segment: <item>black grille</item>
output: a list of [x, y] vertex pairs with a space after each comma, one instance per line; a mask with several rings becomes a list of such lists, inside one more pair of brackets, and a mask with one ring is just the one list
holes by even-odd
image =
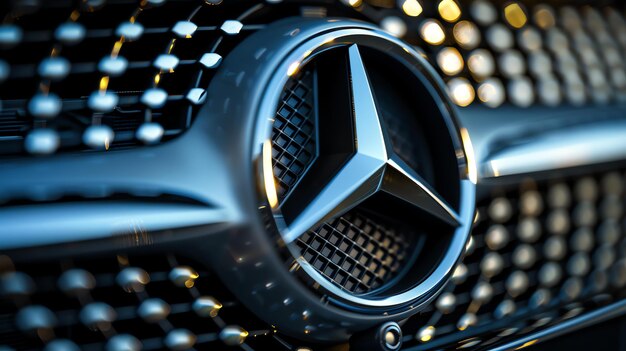
[[623, 297], [626, 284], [626, 242], [622, 230], [624, 211], [626, 178], [623, 172], [612, 172], [551, 182], [525, 183], [518, 189], [497, 191], [491, 200], [479, 204], [479, 214], [466, 255], [454, 276], [436, 302], [405, 325], [406, 345], [416, 346], [420, 349], [434, 349], [464, 346], [486, 347], [565, 320]]
[[[220, 64], [215, 56], [203, 61], [204, 54], [217, 54], [225, 58], [230, 50], [248, 35], [268, 22], [266, 5], [255, 1], [210, 1], [192, 0], [170, 1], [42, 1], [30, 2], [10, 1], [0, 7], [0, 15], [4, 20], [0, 28], [3, 35], [0, 44], [0, 96], [2, 100], [0, 119], [0, 154], [30, 153], [50, 153], [58, 150], [71, 151], [128, 147], [165, 141], [174, 137], [189, 127], [199, 106], [206, 97], [203, 93]], [[33, 147], [28, 135], [38, 129], [51, 132], [60, 144], [44, 149]], [[109, 126], [113, 138], [105, 143], [86, 142], [85, 130], [94, 125]], [[138, 128], [149, 121], [162, 127], [162, 138], [143, 137]], [[102, 109], [90, 103], [90, 95], [99, 93], [117, 97], [117, 102], [112, 102]], [[127, 67], [116, 73], [103, 68], [102, 61], [107, 58], [116, 58]], [[42, 71], [44, 59], [55, 58], [62, 72], [56, 75]], [[72, 25], [83, 33], [71, 40], [61, 36], [59, 27]], [[121, 26], [133, 22], [142, 33], [136, 38], [126, 35]], [[156, 64], [159, 55], [170, 55], [178, 61], [174, 67]], [[298, 7], [284, 9], [276, 5], [274, 13], [286, 16], [297, 14]], [[33, 108], [36, 95], [47, 97], [49, 104], [38, 105], [45, 113]], [[160, 89], [160, 96], [154, 96], [151, 104], [143, 94], [150, 88]], [[238, 32], [237, 22], [244, 25]], [[17, 40], [11, 39], [16, 32]]]
[[364, 293], [377, 288], [394, 277], [404, 265], [410, 254], [409, 250], [411, 241], [410, 234], [392, 229], [390, 225], [385, 225], [371, 219], [367, 215], [353, 211], [328, 223], [324, 224], [314, 231], [307, 232], [298, 239], [298, 245], [302, 256], [321, 273], [331, 281], [348, 291], [356, 293]]
[[279, 199], [284, 199], [305, 173], [316, 157], [315, 120], [315, 107], [314, 100], [316, 92], [314, 90], [314, 74], [311, 70], [307, 70], [290, 80], [285, 88], [273, 125], [272, 146], [272, 155]]
[[[155, 350], [166, 349], [167, 335], [175, 330], [185, 330], [194, 335], [196, 348], [222, 349], [232, 344], [219, 335], [226, 328], [240, 328], [247, 336], [240, 346], [243, 350], [291, 349], [291, 344], [276, 334], [272, 327], [258, 320], [239, 303], [223, 286], [215, 275], [196, 264], [171, 256], [130, 257], [121, 255], [98, 259], [13, 265], [7, 257], [0, 257], [3, 271], [0, 277], [0, 345], [22, 350], [35, 350], [67, 338], [84, 350], [102, 350], [115, 336], [129, 335], [141, 342], [143, 350]], [[52, 313], [54, 321], [52, 327], [26, 331], [19, 324], [19, 313], [35, 306], [41, 306]], [[69, 295], [61, 291], [62, 282], [59, 278], [66, 272], [79, 269], [95, 278], [95, 287]], [[143, 288], [130, 291], [119, 285], [119, 272], [130, 267], [141, 269], [149, 275], [149, 280]], [[80, 313], [95, 303], [104, 303], [113, 313], [113, 320], [88, 327], [84, 323], [84, 316]], [[161, 299], [169, 309], [169, 314], [149, 320], [141, 315], [140, 305], [147, 300]], [[194, 308], [194, 301], [209, 297], [222, 305], [211, 315], [199, 315]], [[189, 268], [198, 274], [197, 278], [177, 283], [172, 280], [172, 270], [178, 268]], [[19, 280], [27, 284], [15, 284]], [[18, 274], [22, 279], [16, 280]]]

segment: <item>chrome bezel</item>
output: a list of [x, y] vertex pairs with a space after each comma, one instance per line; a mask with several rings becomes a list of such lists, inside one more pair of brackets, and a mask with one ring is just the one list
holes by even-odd
[[[472, 150], [467, 135], [463, 135], [456, 119], [454, 109], [443, 87], [443, 83], [425, 59], [415, 50], [408, 45], [374, 27], [364, 24], [349, 22], [352, 28], [341, 28], [333, 29], [333, 23], [337, 20], [328, 20], [314, 36], [300, 39], [285, 56], [274, 59], [279, 63], [273, 71], [273, 75], [264, 88], [265, 93], [260, 99], [257, 111], [258, 120], [253, 143], [253, 158], [258, 163], [257, 180], [261, 205], [270, 207], [274, 217], [281, 216], [280, 209], [268, 200], [268, 191], [264, 181], [271, 172], [267, 173], [267, 156], [264, 162], [263, 146], [271, 142], [272, 123], [283, 88], [293, 74], [295, 65], [301, 67], [307, 64], [319, 53], [335, 47], [351, 44], [363, 45], [384, 51], [400, 60], [404, 61], [409, 69], [414, 72], [435, 100], [444, 118], [455, 149], [459, 172], [460, 192], [459, 211], [462, 223], [454, 232], [448, 249], [437, 268], [423, 281], [401, 293], [385, 297], [358, 296], [347, 292], [330, 282], [302, 258], [297, 258], [300, 254], [290, 245], [284, 245], [278, 237], [280, 247], [286, 247], [290, 254], [296, 257], [301, 267], [314, 282], [317, 289], [326, 296], [327, 301], [346, 309], [369, 313], [384, 313], [411, 310], [417, 310], [437, 293], [452, 274], [454, 267], [462, 255], [469, 236], [474, 214], [475, 196], [475, 162], [467, 156]], [[294, 34], [299, 31], [295, 27]]]

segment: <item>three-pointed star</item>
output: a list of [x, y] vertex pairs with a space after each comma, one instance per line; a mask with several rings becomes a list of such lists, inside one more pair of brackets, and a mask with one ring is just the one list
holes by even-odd
[[455, 227], [460, 225], [459, 216], [427, 182], [394, 152], [390, 142], [386, 137], [363, 61], [358, 46], [354, 44], [348, 48], [348, 59], [354, 120], [355, 152], [346, 163], [321, 189], [313, 198], [282, 231], [284, 242], [290, 243], [307, 231], [332, 218], [345, 213], [376, 193], [382, 191], [394, 196], [426, 212]]

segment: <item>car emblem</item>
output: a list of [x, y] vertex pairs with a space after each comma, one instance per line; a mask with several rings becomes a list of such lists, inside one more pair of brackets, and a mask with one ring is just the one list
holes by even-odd
[[[434, 189], [394, 151], [378, 112], [374, 95], [357, 44], [352, 44], [348, 49], [348, 62], [354, 121], [354, 139], [349, 141], [354, 143], [355, 153], [327, 184], [323, 185], [317, 194], [293, 221], [285, 224], [281, 230], [285, 242], [289, 243], [308, 230], [325, 221], [347, 212], [379, 191], [385, 192], [418, 208], [455, 227], [461, 225], [459, 216]], [[320, 138], [328, 137], [323, 130], [319, 130]]]
[[[256, 220], [245, 223], [223, 242], [225, 255], [210, 258], [221, 266], [234, 264], [219, 276], [257, 314], [284, 332], [318, 340], [346, 340], [348, 335], [386, 322], [401, 320], [421, 310], [441, 291], [464, 252], [474, 217], [475, 172], [468, 140], [454, 117], [455, 111], [436, 72], [420, 54], [406, 44], [371, 25], [352, 21], [298, 18], [276, 22], [250, 36], [224, 60], [208, 91], [210, 104], [203, 108], [216, 126], [209, 130], [215, 143], [232, 145], [228, 152], [229, 161], [239, 171], [232, 175], [241, 193], [242, 218]], [[232, 138], [247, 138], [243, 144], [232, 144]], [[254, 199], [246, 192], [253, 183]]]

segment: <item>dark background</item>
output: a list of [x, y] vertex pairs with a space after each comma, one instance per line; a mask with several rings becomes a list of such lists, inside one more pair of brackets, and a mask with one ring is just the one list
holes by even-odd
[[603, 351], [619, 351], [626, 350], [626, 318], [622, 317], [577, 331], [564, 335], [529, 348], [526, 350], [533, 351], [576, 351], [580, 350]]

